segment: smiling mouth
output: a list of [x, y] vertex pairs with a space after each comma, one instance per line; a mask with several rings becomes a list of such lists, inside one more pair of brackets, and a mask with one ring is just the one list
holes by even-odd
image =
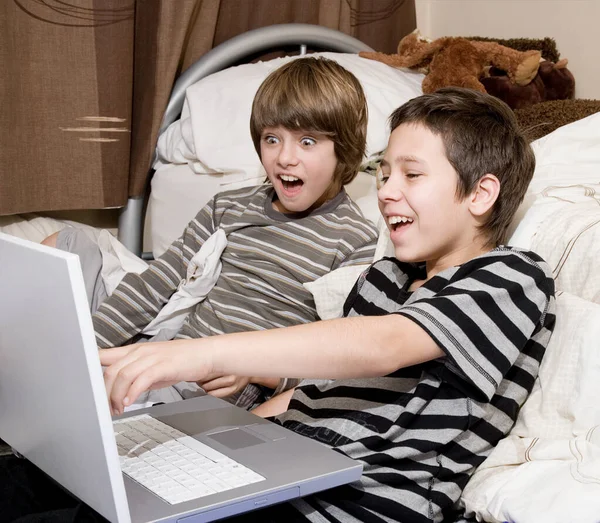
[[413, 223], [414, 219], [404, 216], [389, 216], [387, 219], [388, 223], [390, 226], [392, 231], [395, 231], [401, 228], [406, 227]]

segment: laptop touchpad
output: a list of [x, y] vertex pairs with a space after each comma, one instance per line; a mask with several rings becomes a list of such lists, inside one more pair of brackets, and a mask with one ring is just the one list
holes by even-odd
[[241, 429], [234, 429], [208, 435], [207, 437], [233, 450], [239, 449], [259, 444], [265, 443], [264, 441], [253, 435]]

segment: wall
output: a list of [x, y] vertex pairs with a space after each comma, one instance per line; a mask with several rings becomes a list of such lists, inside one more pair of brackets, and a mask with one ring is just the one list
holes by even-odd
[[600, 66], [598, 62], [598, 20], [600, 20], [600, 0], [416, 0], [417, 26], [423, 35], [433, 39], [443, 36], [482, 36], [494, 38], [508, 38], [525, 37], [534, 38], [551, 37], [555, 39], [562, 58], [567, 58], [569, 62], [568, 66], [576, 81], [576, 98], [600, 99]]

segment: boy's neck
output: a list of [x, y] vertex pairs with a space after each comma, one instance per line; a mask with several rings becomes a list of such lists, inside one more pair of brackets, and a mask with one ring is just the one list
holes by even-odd
[[434, 260], [429, 260], [425, 262], [426, 278], [422, 280], [415, 280], [411, 285], [409, 290], [413, 291], [425, 283], [438, 274], [449, 268], [459, 266], [491, 251], [495, 248], [481, 241], [474, 240], [472, 244], [465, 246], [450, 253], [448, 253]]

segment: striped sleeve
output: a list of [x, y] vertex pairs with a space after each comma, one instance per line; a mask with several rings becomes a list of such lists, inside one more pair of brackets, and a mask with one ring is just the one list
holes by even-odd
[[434, 295], [410, 303], [397, 312], [418, 323], [436, 342], [447, 355], [445, 367], [475, 388], [476, 399], [488, 401], [495, 395], [499, 385], [516, 361], [526, 344], [543, 324], [554, 289], [553, 281], [543, 260], [532, 258], [533, 253], [513, 253], [509, 255], [500, 252], [495, 256], [480, 257], [476, 263], [468, 263], [459, 269], [444, 288]]
[[214, 232], [214, 200], [211, 200], [186, 227], [181, 237], [171, 244], [168, 250], [141, 274], [128, 273], [111, 295], [98, 309], [93, 317], [93, 321], [98, 347], [105, 348], [119, 346], [129, 341], [151, 322], [177, 289], [180, 282], [185, 278], [188, 264], [191, 259], [210, 235]]

